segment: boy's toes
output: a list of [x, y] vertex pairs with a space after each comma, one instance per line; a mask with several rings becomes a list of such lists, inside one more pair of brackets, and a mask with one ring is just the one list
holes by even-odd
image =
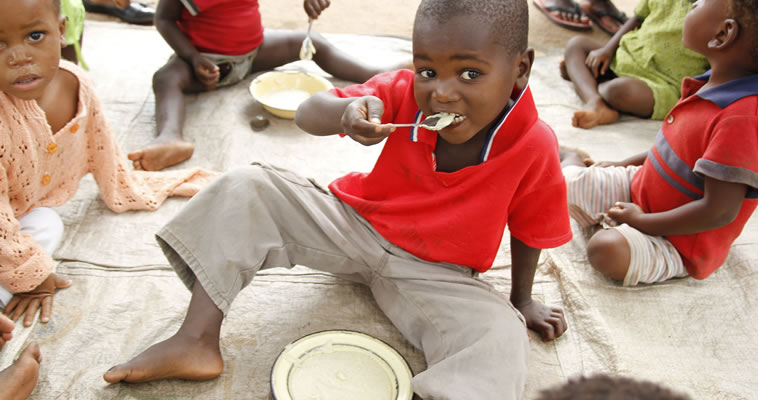
[[112, 367], [103, 376], [104, 380], [110, 383], [115, 383], [120, 382], [126, 380], [129, 376], [131, 374], [131, 370], [123, 367], [123, 364]]

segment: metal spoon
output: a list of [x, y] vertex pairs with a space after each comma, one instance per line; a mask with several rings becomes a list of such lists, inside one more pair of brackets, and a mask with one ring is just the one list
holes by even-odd
[[456, 116], [455, 114], [445, 113], [438, 113], [428, 117], [419, 123], [401, 124], [387, 124], [384, 126], [399, 127], [422, 127], [428, 130], [436, 131], [441, 130], [450, 125], [454, 120]]
[[299, 58], [302, 60], [312, 60], [313, 56], [316, 52], [315, 46], [313, 45], [310, 34], [314, 19], [309, 18], [309, 22], [307, 30], [305, 39], [303, 40], [299, 54]]

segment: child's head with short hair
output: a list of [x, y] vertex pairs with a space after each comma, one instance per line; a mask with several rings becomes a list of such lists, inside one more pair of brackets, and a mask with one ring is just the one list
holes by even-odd
[[537, 400], [690, 400], [688, 396], [673, 391], [652, 382], [633, 379], [625, 377], [613, 377], [602, 373], [588, 377], [582, 377], [574, 379], [570, 379], [567, 383], [546, 389], [540, 392]]
[[742, 30], [742, 34], [751, 39], [747, 39], [751, 42], [751, 55], [754, 65], [758, 65], [758, 43], [755, 39], [758, 34], [758, 0], [731, 0], [729, 6], [729, 15], [737, 21]]
[[685, 20], [683, 28], [683, 42], [686, 47], [704, 55], [709, 59], [711, 66], [723, 64], [732, 69], [745, 68], [758, 73], [758, 42], [754, 39], [758, 33], [758, 0], [697, 0]]
[[535, 52], [527, 47], [528, 27], [528, 5], [526, 0], [423, 0], [417, 10], [413, 33], [414, 79], [414, 90], [416, 101], [424, 114], [429, 115], [441, 112], [453, 113], [463, 117], [457, 119], [449, 128], [439, 132], [441, 138], [452, 144], [464, 143], [489, 128], [510, 104], [512, 91], [526, 88]]
[[61, 49], [65, 44], [64, 34], [65, 30], [65, 19], [60, 16], [60, 0], [1, 0], [0, 5], [0, 91], [27, 100], [39, 99], [58, 71]]

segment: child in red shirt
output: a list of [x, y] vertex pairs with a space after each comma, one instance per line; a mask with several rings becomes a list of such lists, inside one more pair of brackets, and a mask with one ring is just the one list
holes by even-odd
[[628, 285], [656, 282], [689, 275], [697, 279], [705, 279], [725, 262], [731, 245], [740, 233], [758, 205], [758, 52], [754, 39], [758, 31], [758, 7], [755, 2], [736, 0], [698, 0], [687, 16], [683, 28], [683, 45], [708, 57], [712, 70], [695, 78], [685, 78], [682, 84], [682, 97], [666, 117], [653, 147], [649, 151], [618, 162], [604, 162], [585, 169], [586, 157], [577, 152], [564, 149], [562, 160], [567, 181], [571, 214], [586, 227], [602, 222], [605, 212], [616, 228], [598, 230], [589, 240], [587, 251], [590, 264], [605, 275]]
[[[529, 349], [527, 327], [538, 331], [546, 341], [556, 339], [567, 329], [561, 309], [541, 304], [530, 295], [541, 248], [560, 246], [572, 238], [555, 134], [539, 118], [527, 83], [535, 52], [527, 46], [528, 3], [524, 0], [423, 0], [417, 11], [413, 39], [414, 69], [380, 74], [363, 84], [314, 95], [298, 108], [296, 124], [313, 135], [345, 134], [365, 146], [385, 141], [383, 150], [371, 173], [352, 173], [334, 181], [327, 190], [291, 172], [265, 165], [246, 166], [229, 172], [188, 206], [157, 234], [158, 241], [180, 277], [193, 292], [186, 319], [176, 335], [147, 349], [131, 361], [114, 367], [103, 376], [109, 382], [141, 382], [165, 378], [210, 379], [220, 374], [224, 363], [219, 348], [219, 329], [238, 292], [250, 283], [258, 269], [303, 265], [368, 285], [378, 305], [409, 342], [424, 352], [428, 367], [413, 378], [413, 391], [423, 399], [520, 399], [524, 394]], [[507, 224], [510, 234], [513, 285], [509, 299], [477, 276], [491, 267]], [[414, 122], [441, 111], [456, 115], [449, 126], [437, 132], [419, 128], [396, 128], [385, 124]], [[211, 211], [210, 204], [222, 205], [223, 209]]]
[[[145, 147], [128, 155], [135, 169], [159, 170], [188, 159], [194, 151], [194, 145], [182, 137], [185, 112], [184, 94], [197, 93], [235, 84], [250, 74], [271, 69], [298, 60], [305, 32], [273, 30], [265, 32], [262, 26], [258, 0], [161, 0], [156, 11], [155, 26], [176, 54], [153, 77], [153, 88], [156, 100], [157, 137]], [[338, 78], [360, 83], [387, 69], [366, 65], [331, 45], [321, 34], [310, 32], [316, 51], [312, 59], [327, 72]], [[305, 0], [304, 7], [310, 18], [315, 19], [330, 3], [325, 0]]]

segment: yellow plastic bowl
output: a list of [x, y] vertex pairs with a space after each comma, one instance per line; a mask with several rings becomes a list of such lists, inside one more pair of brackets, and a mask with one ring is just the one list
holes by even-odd
[[333, 85], [326, 79], [313, 74], [294, 71], [272, 71], [261, 74], [250, 83], [250, 92], [254, 99], [263, 105], [266, 110], [275, 116], [286, 119], [294, 119], [297, 107], [306, 99], [317, 92], [332, 89]]

